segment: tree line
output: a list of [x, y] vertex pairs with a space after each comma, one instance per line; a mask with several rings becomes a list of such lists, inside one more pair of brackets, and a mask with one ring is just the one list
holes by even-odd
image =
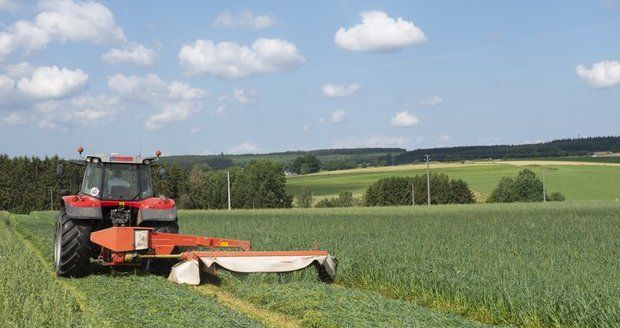
[[[6, 155], [0, 155], [0, 210], [18, 213], [27, 213], [37, 210], [59, 209], [62, 189], [68, 194], [78, 194], [81, 185], [84, 167], [67, 163], [56, 156], [41, 159], [36, 157], [10, 157]], [[167, 175], [161, 180], [156, 173], [157, 169], [152, 168], [152, 181], [155, 195], [165, 195], [177, 201], [179, 208], [202, 208], [206, 209], [227, 208], [227, 179], [225, 170], [217, 170], [198, 165], [189, 170], [179, 165], [165, 165]], [[231, 176], [232, 204], [233, 208], [282, 208], [291, 207], [292, 197], [286, 194], [284, 168], [281, 164], [264, 161], [253, 161], [243, 167], [235, 167], [230, 170]], [[61, 160], [65, 165], [65, 174], [61, 177], [56, 177], [56, 167]]]
[[458, 161], [483, 159], [538, 158], [573, 156], [582, 156], [589, 155], [595, 152], [603, 151], [616, 152], [620, 152], [620, 137], [616, 136], [608, 136], [606, 137], [595, 137], [568, 139], [561, 139], [543, 143], [516, 145], [471, 146], [425, 149], [419, 149], [399, 154], [395, 156], [395, 160], [396, 164], [404, 164], [408, 163], [421, 162], [425, 160], [425, 155], [429, 154], [432, 160], [439, 161]]
[[[460, 179], [451, 179], [446, 174], [431, 174], [427, 181], [427, 175], [410, 177], [398, 176], [382, 178], [369, 186], [362, 198], [354, 198], [351, 192], [342, 192], [337, 197], [323, 198], [316, 203], [315, 207], [339, 207], [362, 206], [391, 206], [414, 205], [428, 205], [428, 188], [430, 184], [430, 204], [470, 204], [476, 201], [473, 193], [466, 182]], [[311, 190], [307, 187], [301, 189], [296, 198], [297, 207], [313, 207], [313, 196]]]

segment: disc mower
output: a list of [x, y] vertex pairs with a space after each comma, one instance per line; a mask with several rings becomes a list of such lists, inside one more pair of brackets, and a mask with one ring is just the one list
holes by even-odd
[[[168, 274], [168, 279], [175, 282], [196, 285], [200, 283], [200, 273], [216, 274], [218, 269], [244, 273], [271, 272], [289, 272], [315, 266], [321, 280], [328, 282], [335, 278], [337, 260], [324, 250], [277, 251], [251, 251], [249, 241], [178, 234], [178, 221], [175, 201], [164, 196], [154, 197], [151, 180], [151, 166], [157, 163], [161, 152], [157, 151], [154, 157], [110, 155], [89, 155], [82, 157], [83, 148], [79, 146], [78, 151], [82, 160], [69, 162], [85, 167], [81, 188], [77, 195], [63, 195], [55, 227], [54, 248], [54, 263], [57, 276], [68, 277], [80, 277], [90, 274], [91, 262], [110, 267], [144, 267], [147, 271]], [[64, 166], [61, 162], [57, 168], [57, 175], [64, 175]], [[165, 170], [161, 168], [157, 171], [161, 179], [165, 176]]]

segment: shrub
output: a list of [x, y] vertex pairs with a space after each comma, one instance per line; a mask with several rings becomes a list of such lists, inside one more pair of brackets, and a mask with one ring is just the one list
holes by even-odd
[[558, 192], [552, 192], [547, 198], [547, 200], [552, 201], [565, 201], [565, 197], [562, 193]]
[[[426, 175], [422, 176], [408, 177], [391, 177], [383, 178], [371, 185], [369, 187], [365, 195], [365, 205], [370, 206], [412, 205], [412, 192], [415, 191], [415, 204], [427, 204], [427, 180]], [[446, 174], [432, 174], [430, 179], [431, 193], [431, 204], [461, 204], [474, 203], [475, 199], [473, 193], [464, 180], [451, 180]]]
[[321, 199], [316, 205], [316, 207], [322, 208], [343, 207], [347, 207], [360, 206], [364, 205], [363, 199], [353, 197], [352, 192], [346, 191], [339, 194], [338, 197], [326, 198]]
[[319, 200], [316, 205], [317, 208], [330, 208], [337, 207], [337, 198], [324, 198], [320, 200]]
[[308, 208], [312, 206], [313, 201], [313, 197], [311, 189], [307, 187], [305, 187], [300, 190], [300, 193], [296, 195], [297, 206], [301, 208]]
[[486, 201], [490, 203], [507, 202], [537, 202], [543, 200], [542, 195], [543, 184], [541, 180], [537, 178], [535, 173], [527, 168], [518, 173], [517, 177], [513, 179], [509, 177], [503, 177], [496, 188]]

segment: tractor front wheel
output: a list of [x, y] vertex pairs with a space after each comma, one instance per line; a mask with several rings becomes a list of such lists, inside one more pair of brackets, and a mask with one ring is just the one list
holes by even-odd
[[[172, 266], [178, 262], [177, 260], [173, 259], [148, 259], [145, 263], [145, 267], [146, 271], [154, 274], [163, 275], [167, 275], [170, 273]], [[154, 228], [153, 232], [178, 234], [179, 228], [177, 221], [146, 221], [142, 222], [140, 226], [146, 227], [150, 227]], [[176, 246], [172, 253], [177, 253], [178, 249], [177, 250]]]
[[57, 219], [54, 240], [54, 260], [56, 275], [63, 277], [81, 277], [87, 275], [89, 272], [91, 249], [90, 235], [93, 229], [89, 222], [84, 220], [73, 220], [68, 217], [64, 208], [62, 208], [59, 213]]

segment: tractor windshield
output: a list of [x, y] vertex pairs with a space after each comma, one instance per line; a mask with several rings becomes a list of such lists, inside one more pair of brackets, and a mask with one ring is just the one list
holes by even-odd
[[152, 191], [149, 166], [145, 165], [129, 164], [105, 163], [106, 164], [90, 162], [87, 166], [84, 176], [81, 192], [101, 199], [116, 200], [137, 200], [152, 197], [153, 193]]

